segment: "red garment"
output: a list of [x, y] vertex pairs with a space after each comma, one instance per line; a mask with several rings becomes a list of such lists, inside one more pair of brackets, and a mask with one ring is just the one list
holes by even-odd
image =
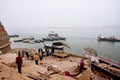
[[16, 63], [18, 64], [22, 64], [22, 58], [23, 57], [19, 56], [17, 57], [16, 58]]
[[81, 73], [84, 67], [84, 62], [85, 61], [81, 60], [80, 65], [80, 71]]
[[79, 75], [77, 74], [71, 74], [70, 72], [66, 71], [65, 70], [65, 75], [68, 76], [69, 76], [73, 77]]

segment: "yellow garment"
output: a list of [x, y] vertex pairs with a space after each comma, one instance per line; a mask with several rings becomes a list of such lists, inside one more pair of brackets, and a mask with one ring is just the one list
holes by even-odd
[[34, 56], [34, 60], [39, 60], [39, 57], [36, 53]]

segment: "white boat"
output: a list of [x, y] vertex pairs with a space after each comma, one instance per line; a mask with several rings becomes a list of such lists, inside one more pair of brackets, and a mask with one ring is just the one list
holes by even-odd
[[[62, 45], [59, 46], [55, 45], [54, 44], [54, 49], [63, 50], [64, 48], [64, 46]], [[51, 44], [44, 44], [44, 47], [47, 48], [52, 48], [53, 45]]]
[[65, 40], [67, 38], [59, 36], [58, 34], [53, 31], [51, 31], [48, 35], [47, 37], [43, 38], [42, 39], [46, 41], [50, 41], [59, 40]]

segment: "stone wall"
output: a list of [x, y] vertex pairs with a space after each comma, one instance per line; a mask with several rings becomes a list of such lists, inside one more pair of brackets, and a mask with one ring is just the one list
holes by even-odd
[[10, 41], [9, 36], [7, 32], [1, 22], [0, 23], [0, 54], [3, 53], [8, 52], [6, 51], [10, 50]]

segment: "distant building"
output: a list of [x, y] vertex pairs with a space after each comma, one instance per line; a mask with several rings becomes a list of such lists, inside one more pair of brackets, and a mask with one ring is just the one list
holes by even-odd
[[10, 41], [9, 36], [7, 32], [1, 22], [0, 23], [0, 54], [3, 53], [4, 53], [11, 49], [10, 46]]

